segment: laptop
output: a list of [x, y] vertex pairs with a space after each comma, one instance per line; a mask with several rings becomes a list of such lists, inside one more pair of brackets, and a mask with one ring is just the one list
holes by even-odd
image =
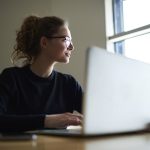
[[91, 47], [87, 49], [86, 65], [85, 70], [85, 83], [84, 88], [85, 92], [83, 102], [83, 113], [84, 117], [83, 124], [82, 128], [78, 129], [50, 129], [37, 131], [36, 133], [43, 134], [53, 135], [74, 136], [91, 136], [110, 135], [142, 131], [149, 127], [150, 117], [150, 65], [139, 61], [127, 58], [123, 56], [111, 53], [101, 48], [97, 47]]

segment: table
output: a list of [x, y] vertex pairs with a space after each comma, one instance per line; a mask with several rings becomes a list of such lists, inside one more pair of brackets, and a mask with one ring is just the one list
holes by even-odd
[[150, 133], [142, 133], [144, 134], [139, 134], [112, 136], [99, 137], [85, 138], [66, 137], [52, 136], [42, 135], [38, 135], [36, 140], [20, 141], [0, 141], [0, 150], [150, 150]]

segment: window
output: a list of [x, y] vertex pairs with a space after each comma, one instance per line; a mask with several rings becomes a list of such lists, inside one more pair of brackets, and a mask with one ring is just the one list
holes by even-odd
[[108, 37], [108, 41], [112, 43], [113, 43], [115, 53], [121, 54], [131, 58], [140, 60], [146, 62], [150, 63], [150, 15], [149, 17], [150, 11], [149, 7], [150, 5], [150, 1], [148, 0], [112, 0], [113, 21], [114, 27], [114, 31], [112, 35]]

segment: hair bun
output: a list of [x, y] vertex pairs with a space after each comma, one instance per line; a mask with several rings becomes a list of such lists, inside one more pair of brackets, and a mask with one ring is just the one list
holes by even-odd
[[37, 26], [39, 22], [40, 17], [34, 16], [31, 16], [27, 17], [24, 21], [24, 27], [28, 27], [26, 28], [30, 27], [28, 28], [35, 26]]

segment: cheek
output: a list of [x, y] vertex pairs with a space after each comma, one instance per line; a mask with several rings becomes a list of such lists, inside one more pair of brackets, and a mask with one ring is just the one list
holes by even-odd
[[63, 54], [66, 49], [66, 47], [62, 44], [58, 44], [52, 49], [53, 53], [54, 53], [59, 56]]
[[58, 44], [54, 47], [55, 51], [60, 52], [67, 50], [66, 49], [65, 45], [61, 44]]
[[49, 57], [53, 58], [57, 58], [62, 56], [63, 54], [64, 56], [64, 51], [66, 51], [66, 49], [65, 45], [61, 44], [56, 43], [58, 44], [54, 45], [50, 45], [52, 46], [48, 49], [47, 48], [47, 52], [49, 56]]

